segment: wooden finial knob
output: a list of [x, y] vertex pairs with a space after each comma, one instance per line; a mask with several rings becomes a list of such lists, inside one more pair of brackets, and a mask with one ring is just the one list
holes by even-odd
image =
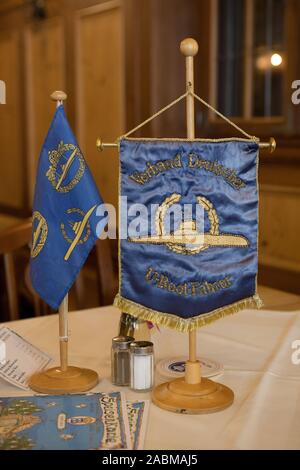
[[96, 141], [96, 146], [99, 151], [103, 151], [103, 143], [101, 138], [99, 136]]
[[272, 136], [269, 141], [270, 145], [270, 153], [274, 153], [276, 149], [277, 145], [276, 141]]
[[180, 42], [180, 49], [181, 53], [185, 56], [195, 56], [198, 52], [198, 44], [196, 40], [192, 38], [186, 38]]
[[50, 96], [53, 101], [62, 101], [62, 102], [66, 100], [67, 98], [67, 94], [65, 92], [61, 91], [54, 91]]

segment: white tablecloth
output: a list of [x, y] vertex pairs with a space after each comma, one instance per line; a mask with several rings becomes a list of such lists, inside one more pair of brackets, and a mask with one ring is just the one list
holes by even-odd
[[[232, 388], [235, 393], [235, 401], [231, 407], [221, 412], [205, 415], [178, 415], [162, 410], [151, 404], [145, 449], [300, 449], [300, 366], [292, 363], [292, 342], [300, 338], [300, 306], [299, 297], [289, 295], [266, 289], [264, 295], [271, 310], [245, 311], [223, 319], [198, 331], [198, 350], [199, 354], [224, 363], [225, 373], [216, 379]], [[103, 379], [94, 391], [108, 391], [116, 388], [110, 382], [110, 354], [111, 338], [117, 334], [119, 311], [111, 306], [78, 312], [70, 312], [69, 317], [71, 335], [69, 361], [73, 365], [78, 365], [95, 368]], [[54, 315], [9, 323], [8, 326], [45, 351], [58, 358], [58, 317]], [[188, 335], [162, 329], [153, 333], [153, 338], [157, 360], [173, 356], [185, 355], [188, 350]], [[22, 392], [0, 380], [0, 396], [25, 395]], [[126, 398], [150, 398], [150, 394], [136, 394], [125, 387]]]

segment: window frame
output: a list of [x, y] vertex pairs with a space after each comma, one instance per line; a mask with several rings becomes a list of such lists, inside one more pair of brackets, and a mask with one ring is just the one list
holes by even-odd
[[[247, 53], [244, 65], [245, 69], [244, 117], [230, 117], [231, 120], [242, 127], [244, 126], [246, 131], [253, 135], [260, 137], [269, 137], [272, 135], [283, 137], [289, 135], [298, 135], [300, 139], [300, 128], [296, 129], [297, 122], [300, 122], [300, 106], [293, 105], [291, 101], [291, 96], [293, 91], [291, 87], [293, 81], [300, 77], [300, 61], [297, 61], [295, 50], [299, 39], [299, 26], [296, 19], [300, 17], [300, 5], [294, 0], [286, 0], [285, 29], [285, 43], [286, 65], [283, 82], [283, 112], [282, 116], [267, 117], [251, 117], [252, 97], [252, 65], [253, 57]], [[217, 68], [218, 28], [218, 0], [210, 0], [210, 37], [209, 60], [209, 102], [213, 107], [217, 108], [217, 88], [218, 72]], [[209, 109], [206, 128], [210, 135], [216, 135], [232, 136], [233, 132], [231, 128], [211, 110]], [[252, 32], [254, 0], [246, 0], [246, 40], [245, 49], [253, 46], [253, 36]]]

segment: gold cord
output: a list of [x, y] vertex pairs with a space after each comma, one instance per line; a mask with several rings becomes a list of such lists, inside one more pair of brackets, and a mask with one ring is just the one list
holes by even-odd
[[252, 136], [245, 131], [232, 121], [216, 109], [211, 105], [189, 89], [185, 93], [154, 114], [134, 128], [129, 131], [125, 134], [119, 137], [121, 138], [119, 139], [126, 138], [141, 128], [172, 107], [181, 101], [189, 95], [191, 95], [209, 109], [246, 137], [249, 139], [258, 143], [259, 142], [259, 138]]
[[188, 94], [188, 92], [187, 92], [182, 95], [154, 114], [134, 128], [126, 133], [126, 134], [120, 137], [121, 138], [125, 138], [127, 137], [139, 129], [144, 126], [163, 113], [172, 107], [185, 98]]
[[233, 127], [249, 139], [254, 141], [259, 142], [259, 138], [252, 136], [245, 131], [232, 121], [216, 109], [211, 105], [196, 94], [191, 91], [187, 93], [191, 94], [195, 99], [196, 99], [209, 109], [211, 110], [230, 125]]

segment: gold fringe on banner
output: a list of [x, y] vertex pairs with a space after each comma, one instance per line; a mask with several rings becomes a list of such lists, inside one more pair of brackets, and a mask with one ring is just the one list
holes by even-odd
[[151, 322], [159, 326], [172, 328], [183, 333], [191, 331], [209, 324], [219, 319], [228, 315], [233, 314], [245, 309], [255, 308], [257, 309], [261, 308], [263, 304], [258, 294], [229, 305], [222, 307], [210, 312], [186, 319], [184, 319], [175, 315], [154, 310], [151, 309], [124, 298], [117, 294], [114, 301], [114, 305], [122, 311], [124, 312]]

